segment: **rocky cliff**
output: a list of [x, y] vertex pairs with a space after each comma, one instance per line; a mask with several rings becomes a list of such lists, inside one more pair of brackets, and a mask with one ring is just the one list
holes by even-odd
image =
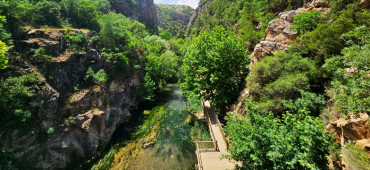
[[[134, 87], [139, 85], [144, 73], [143, 69], [137, 70], [131, 65], [125, 71], [119, 70], [115, 71], [105, 83], [96, 84], [92, 83], [86, 83], [85, 78], [89, 66], [96, 72], [101, 69], [108, 70], [113, 68], [113, 63], [107, 63], [106, 59], [89, 41], [97, 33], [84, 30], [77, 30], [49, 29], [44, 30], [28, 29], [23, 32], [24, 39], [15, 43], [16, 51], [11, 52], [13, 56], [10, 60], [8, 67], [0, 73], [0, 78], [15, 77], [31, 73], [38, 74], [41, 78], [29, 85], [34, 90], [34, 94], [27, 107], [38, 109], [31, 109], [33, 118], [23, 131], [13, 130], [0, 144], [5, 152], [12, 155], [30, 167], [38, 169], [69, 169], [82, 164], [93, 157], [97, 157], [102, 150], [107, 146], [114, 131], [119, 124], [129, 119], [130, 115], [130, 110], [136, 107], [138, 102], [133, 91]], [[66, 31], [71, 35], [83, 35], [85, 39], [81, 50], [73, 52], [65, 49], [68, 45], [66, 41]], [[51, 59], [31, 59], [32, 55], [28, 52], [40, 47], [46, 48], [46, 54], [55, 56]], [[128, 57], [132, 60], [137, 56], [129, 54]]]
[[170, 5], [156, 4], [157, 13], [158, 13], [159, 26], [164, 30], [169, 29], [172, 34], [176, 35], [178, 31], [185, 30], [187, 25], [189, 22], [195, 10], [192, 8], [188, 6], [184, 5]]
[[[250, 65], [250, 69], [254, 63], [261, 61], [264, 57], [269, 56], [273, 56], [279, 51], [284, 51], [288, 50], [289, 43], [295, 43], [296, 39], [299, 35], [299, 31], [290, 28], [294, 25], [294, 17], [303, 12], [308, 12], [313, 10], [316, 11], [321, 11], [323, 15], [330, 10], [328, 7], [328, 3], [320, 0], [315, 0], [308, 3], [305, 7], [294, 10], [279, 13], [277, 19], [270, 21], [268, 27], [265, 32], [266, 36], [265, 39], [256, 45], [250, 57], [251, 61]], [[241, 93], [237, 103], [232, 106], [230, 109], [238, 113], [243, 113], [246, 108], [244, 101], [245, 98], [249, 96], [249, 89], [244, 89]]]
[[147, 26], [148, 26], [156, 32], [158, 31], [157, 27], [159, 26], [157, 13], [156, 8], [156, 7], [153, 0], [110, 0], [111, 5], [113, 10], [114, 10], [118, 13], [121, 13], [126, 16], [134, 19], [142, 23]]

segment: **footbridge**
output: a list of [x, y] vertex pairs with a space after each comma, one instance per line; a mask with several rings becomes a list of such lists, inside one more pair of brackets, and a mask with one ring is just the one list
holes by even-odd
[[221, 159], [222, 155], [230, 154], [227, 152], [228, 148], [228, 142], [226, 138], [221, 125], [216, 114], [209, 101], [202, 101], [202, 107], [204, 114], [206, 120], [210, 130], [212, 141], [196, 141], [196, 151], [197, 159], [196, 170], [218, 170], [235, 169], [235, 161], [230, 161], [227, 159]]

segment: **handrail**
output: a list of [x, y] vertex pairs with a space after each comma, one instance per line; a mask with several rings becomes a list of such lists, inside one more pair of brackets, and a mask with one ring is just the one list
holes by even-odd
[[217, 123], [221, 131], [223, 138], [224, 139], [227, 146], [227, 151], [229, 148], [229, 143], [227, 138], [226, 137], [222, 127], [219, 121], [217, 113], [216, 115]]
[[[210, 130], [211, 131], [211, 135], [212, 141], [216, 142], [214, 144], [215, 150], [218, 150], [217, 139], [216, 141], [215, 136], [210, 122], [210, 118], [208, 114], [207, 110], [208, 109], [204, 109], [204, 114], [206, 115], [206, 119]], [[204, 108], [205, 108], [204, 101], [202, 101], [202, 104]]]
[[198, 169], [199, 170], [203, 170], [203, 166], [201, 156], [199, 147], [199, 143], [197, 142], [196, 141], [196, 145], [197, 149], [196, 147], [196, 152], [198, 164], [197, 163]]

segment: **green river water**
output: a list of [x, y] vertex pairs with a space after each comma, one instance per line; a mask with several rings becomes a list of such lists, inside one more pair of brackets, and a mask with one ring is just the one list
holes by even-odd
[[[134, 112], [130, 121], [118, 127], [112, 138], [112, 150], [96, 165], [91, 169], [107, 169], [120, 170], [124, 169], [133, 170], [181, 170], [194, 169], [194, 165], [196, 160], [195, 151], [195, 144], [191, 141], [196, 139], [196, 133], [199, 133], [199, 128], [196, 117], [187, 111], [187, 105], [186, 101], [181, 95], [181, 90], [176, 83], [170, 83], [160, 91], [156, 101], [152, 102], [145, 102], [140, 104], [138, 110]], [[149, 143], [156, 143], [143, 150], [142, 146]], [[193, 132], [198, 128], [197, 132]], [[193, 127], [196, 123], [196, 128]]]

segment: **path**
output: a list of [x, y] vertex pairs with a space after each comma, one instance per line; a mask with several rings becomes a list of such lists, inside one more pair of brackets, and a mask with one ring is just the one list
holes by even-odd
[[219, 170], [234, 169], [236, 163], [232, 163], [225, 159], [220, 160], [221, 155], [228, 154], [227, 149], [227, 145], [223, 137], [222, 130], [219, 126], [217, 122], [218, 121], [215, 113], [211, 106], [209, 101], [205, 101], [207, 102], [204, 102], [204, 111], [207, 112], [210, 118], [211, 127], [213, 131], [215, 140], [216, 140], [219, 148], [219, 151], [208, 152], [200, 151], [203, 167], [204, 170]]

